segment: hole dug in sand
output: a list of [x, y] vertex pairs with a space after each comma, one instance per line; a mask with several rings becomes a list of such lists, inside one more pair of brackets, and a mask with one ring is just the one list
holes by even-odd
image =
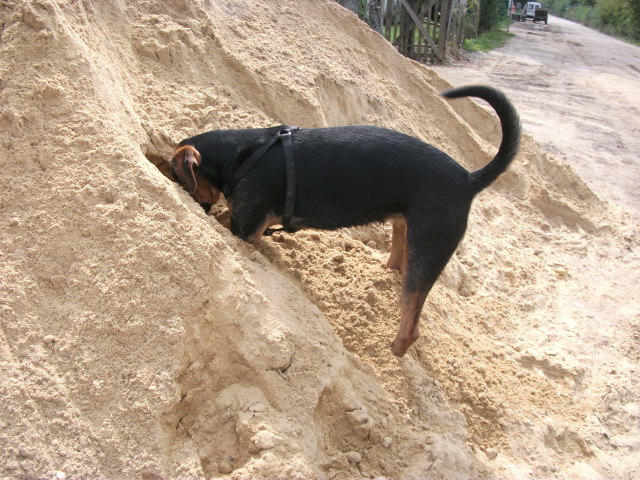
[[170, 180], [174, 182], [169, 162], [169, 158], [165, 158], [159, 155], [152, 153], [148, 151], [145, 155], [148, 161], [152, 164], [166, 177]]
[[[175, 181], [173, 175], [169, 162], [170, 156], [163, 156], [148, 150], [145, 156], [149, 162], [153, 165], [168, 179], [174, 184], [180, 188], [184, 188]], [[210, 214], [221, 224], [226, 228], [230, 230], [230, 215], [227, 207], [222, 195], [221, 196], [217, 204], [213, 205]], [[168, 147], [162, 149], [171, 152], [172, 151], [170, 147], [167, 146]]]

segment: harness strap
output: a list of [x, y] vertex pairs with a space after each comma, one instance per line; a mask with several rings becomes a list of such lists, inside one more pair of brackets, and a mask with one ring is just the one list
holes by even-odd
[[288, 132], [281, 135], [283, 147], [285, 164], [287, 189], [286, 188], [285, 206], [283, 216], [282, 224], [285, 229], [288, 229], [292, 220], [295, 203], [296, 189], [296, 180], [293, 147], [291, 131], [289, 130]]
[[225, 196], [228, 197], [232, 191], [240, 181], [258, 162], [276, 142], [280, 139], [279, 133], [278, 131], [269, 141], [269, 142], [257, 149], [245, 160], [233, 174], [229, 180], [223, 184], [222, 190]]
[[290, 227], [295, 205], [296, 185], [295, 164], [293, 151], [292, 132], [300, 129], [300, 127], [285, 127], [272, 136], [270, 140], [251, 154], [231, 176], [229, 180], [223, 184], [222, 191], [227, 198], [236, 186], [242, 179], [259, 161], [278, 140], [282, 140], [285, 163], [286, 181], [287, 186], [285, 200], [285, 206], [283, 214], [282, 229], [267, 229], [264, 235], [269, 235], [276, 231], [283, 230], [289, 232], [296, 231]]

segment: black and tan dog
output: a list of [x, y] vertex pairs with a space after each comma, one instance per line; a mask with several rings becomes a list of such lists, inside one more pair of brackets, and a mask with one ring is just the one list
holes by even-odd
[[[297, 130], [290, 135], [295, 163], [296, 197], [290, 230], [309, 228], [330, 230], [391, 219], [393, 228], [391, 253], [386, 266], [402, 271], [402, 310], [399, 330], [392, 344], [392, 353], [401, 357], [419, 336], [418, 322], [425, 298], [455, 250], [465, 231], [471, 203], [475, 195], [494, 181], [507, 167], [517, 153], [520, 135], [520, 123], [515, 109], [503, 94], [489, 87], [473, 86], [451, 90], [442, 94], [448, 98], [474, 96], [486, 101], [497, 111], [502, 127], [502, 140], [496, 157], [482, 169], [470, 173], [443, 152], [415, 138], [391, 130], [370, 126], [359, 126]], [[282, 127], [264, 129], [222, 130], [204, 133], [180, 142], [170, 163], [176, 177], [206, 211], [216, 202], [229, 177], [257, 150], [264, 147]], [[227, 196], [233, 234], [257, 246], [266, 229], [272, 225], [282, 223], [287, 187], [283, 143], [277, 142], [267, 150]]]

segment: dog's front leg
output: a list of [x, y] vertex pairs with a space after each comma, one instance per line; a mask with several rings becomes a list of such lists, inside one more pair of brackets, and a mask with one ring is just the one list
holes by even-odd
[[231, 230], [233, 234], [257, 248], [259, 247], [260, 243], [266, 229], [271, 226], [280, 223], [279, 219], [272, 215], [268, 215], [260, 220], [255, 219], [249, 222], [244, 219], [240, 219], [231, 215]]
[[274, 225], [280, 222], [274, 217], [267, 217], [263, 222], [253, 234], [249, 237], [248, 241], [256, 248], [258, 248], [261, 240], [264, 235], [266, 229], [273, 225]]

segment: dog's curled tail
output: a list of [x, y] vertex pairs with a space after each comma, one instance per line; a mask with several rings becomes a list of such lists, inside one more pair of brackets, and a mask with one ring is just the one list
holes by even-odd
[[442, 92], [443, 96], [447, 98], [476, 97], [484, 100], [490, 104], [496, 112], [501, 122], [502, 134], [502, 140], [498, 152], [492, 161], [484, 167], [469, 174], [470, 185], [475, 194], [488, 186], [496, 180], [498, 176], [505, 171], [518, 152], [520, 140], [520, 120], [515, 108], [503, 93], [493, 88], [486, 86], [468, 86]]

